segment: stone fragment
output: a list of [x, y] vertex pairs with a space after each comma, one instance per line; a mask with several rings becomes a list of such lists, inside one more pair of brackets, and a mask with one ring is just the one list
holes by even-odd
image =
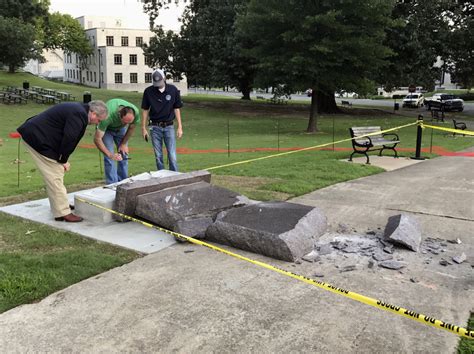
[[369, 260], [368, 263], [368, 267], [369, 269], [373, 268], [374, 264], [375, 263], [371, 260]]
[[383, 251], [386, 253], [393, 254], [393, 245], [389, 245], [391, 246], [387, 246], [383, 248]]
[[342, 272], [347, 272], [351, 271], [356, 270], [356, 265], [349, 265], [344, 267], [339, 271]]
[[[184, 185], [199, 182], [201, 181], [210, 183], [211, 175], [208, 171], [192, 171], [194, 172], [184, 173], [167, 177], [153, 178], [145, 180], [139, 180], [132, 183], [126, 183], [118, 185], [116, 189], [116, 195], [114, 209], [119, 212], [131, 216], [136, 216], [135, 212], [137, 201], [137, 197], [140, 195], [153, 192], [180, 185]], [[116, 216], [117, 221], [124, 221], [126, 220]]]
[[333, 249], [334, 248], [330, 245], [332, 244], [322, 244], [317, 248], [319, 256], [320, 255], [326, 255], [332, 253]]
[[460, 244], [463, 242], [458, 238], [454, 240], [451, 239], [446, 241], [453, 244]]
[[242, 249], [248, 251], [287, 261], [294, 261], [302, 257], [311, 251], [315, 242], [327, 230], [327, 221], [320, 209], [302, 205], [284, 202], [262, 202], [229, 210], [218, 215], [217, 220], [206, 230], [206, 239], [222, 244]]
[[407, 265], [403, 262], [400, 262], [395, 260], [389, 260], [381, 262], [378, 265], [384, 268], [395, 270], [398, 270], [406, 266]]
[[388, 222], [386, 226], [384, 234], [386, 238], [393, 242], [406, 247], [411, 250], [417, 252], [419, 248], [421, 240], [421, 228], [417, 220], [411, 216], [407, 214], [400, 214], [388, 218]]
[[319, 255], [317, 251], [313, 250], [308, 254], [304, 256], [303, 257], [302, 259], [306, 261], [311, 263], [320, 261], [321, 257]]
[[324, 274], [316, 272], [317, 273], [313, 273], [313, 277], [324, 277]]
[[390, 254], [383, 253], [379, 251], [373, 254], [373, 258], [377, 261], [385, 261], [393, 259], [393, 256]]
[[358, 246], [353, 244], [351, 244], [341, 250], [345, 253], [356, 253], [360, 250]]
[[203, 182], [199, 182], [190, 184], [177, 186], [154, 192], [141, 195], [137, 197], [136, 214], [141, 217], [163, 227], [190, 237], [203, 238], [208, 227], [212, 224], [218, 213], [236, 207], [243, 206], [250, 202], [247, 198], [239, 195], [232, 191]]
[[460, 264], [464, 262], [467, 258], [465, 253], [464, 252], [460, 255], [457, 255], [453, 257], [452, 258], [452, 259], [455, 263]]
[[439, 262], [440, 265], [445, 266], [452, 265], [452, 263], [444, 259], [441, 259]]

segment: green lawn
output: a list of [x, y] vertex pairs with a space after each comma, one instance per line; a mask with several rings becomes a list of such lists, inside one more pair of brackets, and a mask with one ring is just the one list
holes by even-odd
[[[181, 171], [192, 171], [278, 153], [277, 149], [316, 146], [349, 137], [348, 127], [374, 125], [390, 128], [414, 122], [417, 116], [408, 117], [351, 109], [352, 115], [319, 116], [319, 131], [315, 134], [305, 134], [309, 104], [271, 105], [262, 101], [248, 102], [221, 96], [191, 95], [183, 98], [185, 105], [182, 110], [184, 134], [177, 147], [184, 150], [177, 156]], [[77, 237], [69, 233], [57, 231], [48, 227], [0, 214], [1, 223], [0, 230], [0, 312], [19, 304], [34, 301], [52, 292], [83, 279], [134, 259], [138, 255]], [[337, 148], [350, 148], [350, 141], [336, 145], [336, 150], [306, 151], [230, 167], [212, 170], [214, 183], [237, 191], [257, 200], [285, 200], [332, 184], [381, 172], [379, 168], [367, 165], [350, 164], [339, 160], [347, 159], [351, 151], [338, 151]], [[44, 197], [43, 183], [39, 174], [24, 148], [20, 147], [20, 187], [17, 186], [17, 159], [18, 140], [8, 137], [26, 119], [48, 107], [30, 102], [25, 105], [0, 105], [0, 137], [2, 141], [0, 148], [0, 205], [22, 200]], [[101, 183], [103, 179], [98, 151], [93, 146], [94, 127], [89, 127], [80, 145], [70, 158], [72, 169], [66, 176], [65, 182], [70, 190]], [[91, 91], [93, 99], [125, 98], [140, 107], [142, 93], [109, 91], [42, 80], [26, 73], [10, 74], [0, 71], [0, 86], [21, 86], [25, 79], [32, 85], [68, 91], [81, 100], [84, 91]], [[151, 144], [142, 140], [138, 131], [130, 142], [130, 174], [136, 174], [156, 169]], [[455, 138], [443, 132], [433, 131], [433, 145], [452, 151], [458, 151], [473, 145], [474, 140], [469, 138]], [[402, 156], [413, 156], [414, 152], [403, 152], [404, 148], [415, 148], [416, 126], [398, 131]], [[430, 148], [431, 130], [425, 129], [422, 147]], [[276, 149], [269, 151], [243, 151], [258, 148]], [[424, 152], [423, 156], [436, 156]], [[36, 232], [27, 235], [29, 229]]]

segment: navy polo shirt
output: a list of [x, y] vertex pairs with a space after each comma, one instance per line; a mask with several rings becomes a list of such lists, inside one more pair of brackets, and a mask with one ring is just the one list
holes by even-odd
[[175, 86], [170, 84], [166, 84], [164, 92], [160, 92], [158, 88], [153, 86], [150, 86], [145, 89], [142, 100], [141, 108], [145, 110], [149, 110], [149, 119], [154, 122], [161, 121], [171, 121], [175, 119], [174, 109], [180, 108], [183, 106], [180, 95], [180, 91]]

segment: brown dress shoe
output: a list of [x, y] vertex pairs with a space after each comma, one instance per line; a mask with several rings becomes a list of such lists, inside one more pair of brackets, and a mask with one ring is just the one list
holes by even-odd
[[57, 221], [74, 222], [79, 222], [83, 221], [83, 218], [78, 216], [71, 213], [70, 214], [60, 217], [56, 217], [55, 220]]

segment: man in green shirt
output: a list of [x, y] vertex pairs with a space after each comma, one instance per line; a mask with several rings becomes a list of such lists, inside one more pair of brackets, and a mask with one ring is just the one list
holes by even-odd
[[[128, 142], [134, 131], [136, 125], [140, 123], [139, 109], [131, 103], [122, 99], [112, 99], [105, 103], [109, 112], [107, 118], [99, 123], [95, 134], [94, 141], [99, 150], [104, 154], [104, 165], [106, 184], [116, 183], [124, 179], [128, 178]], [[117, 152], [114, 152], [114, 143], [117, 148]]]

